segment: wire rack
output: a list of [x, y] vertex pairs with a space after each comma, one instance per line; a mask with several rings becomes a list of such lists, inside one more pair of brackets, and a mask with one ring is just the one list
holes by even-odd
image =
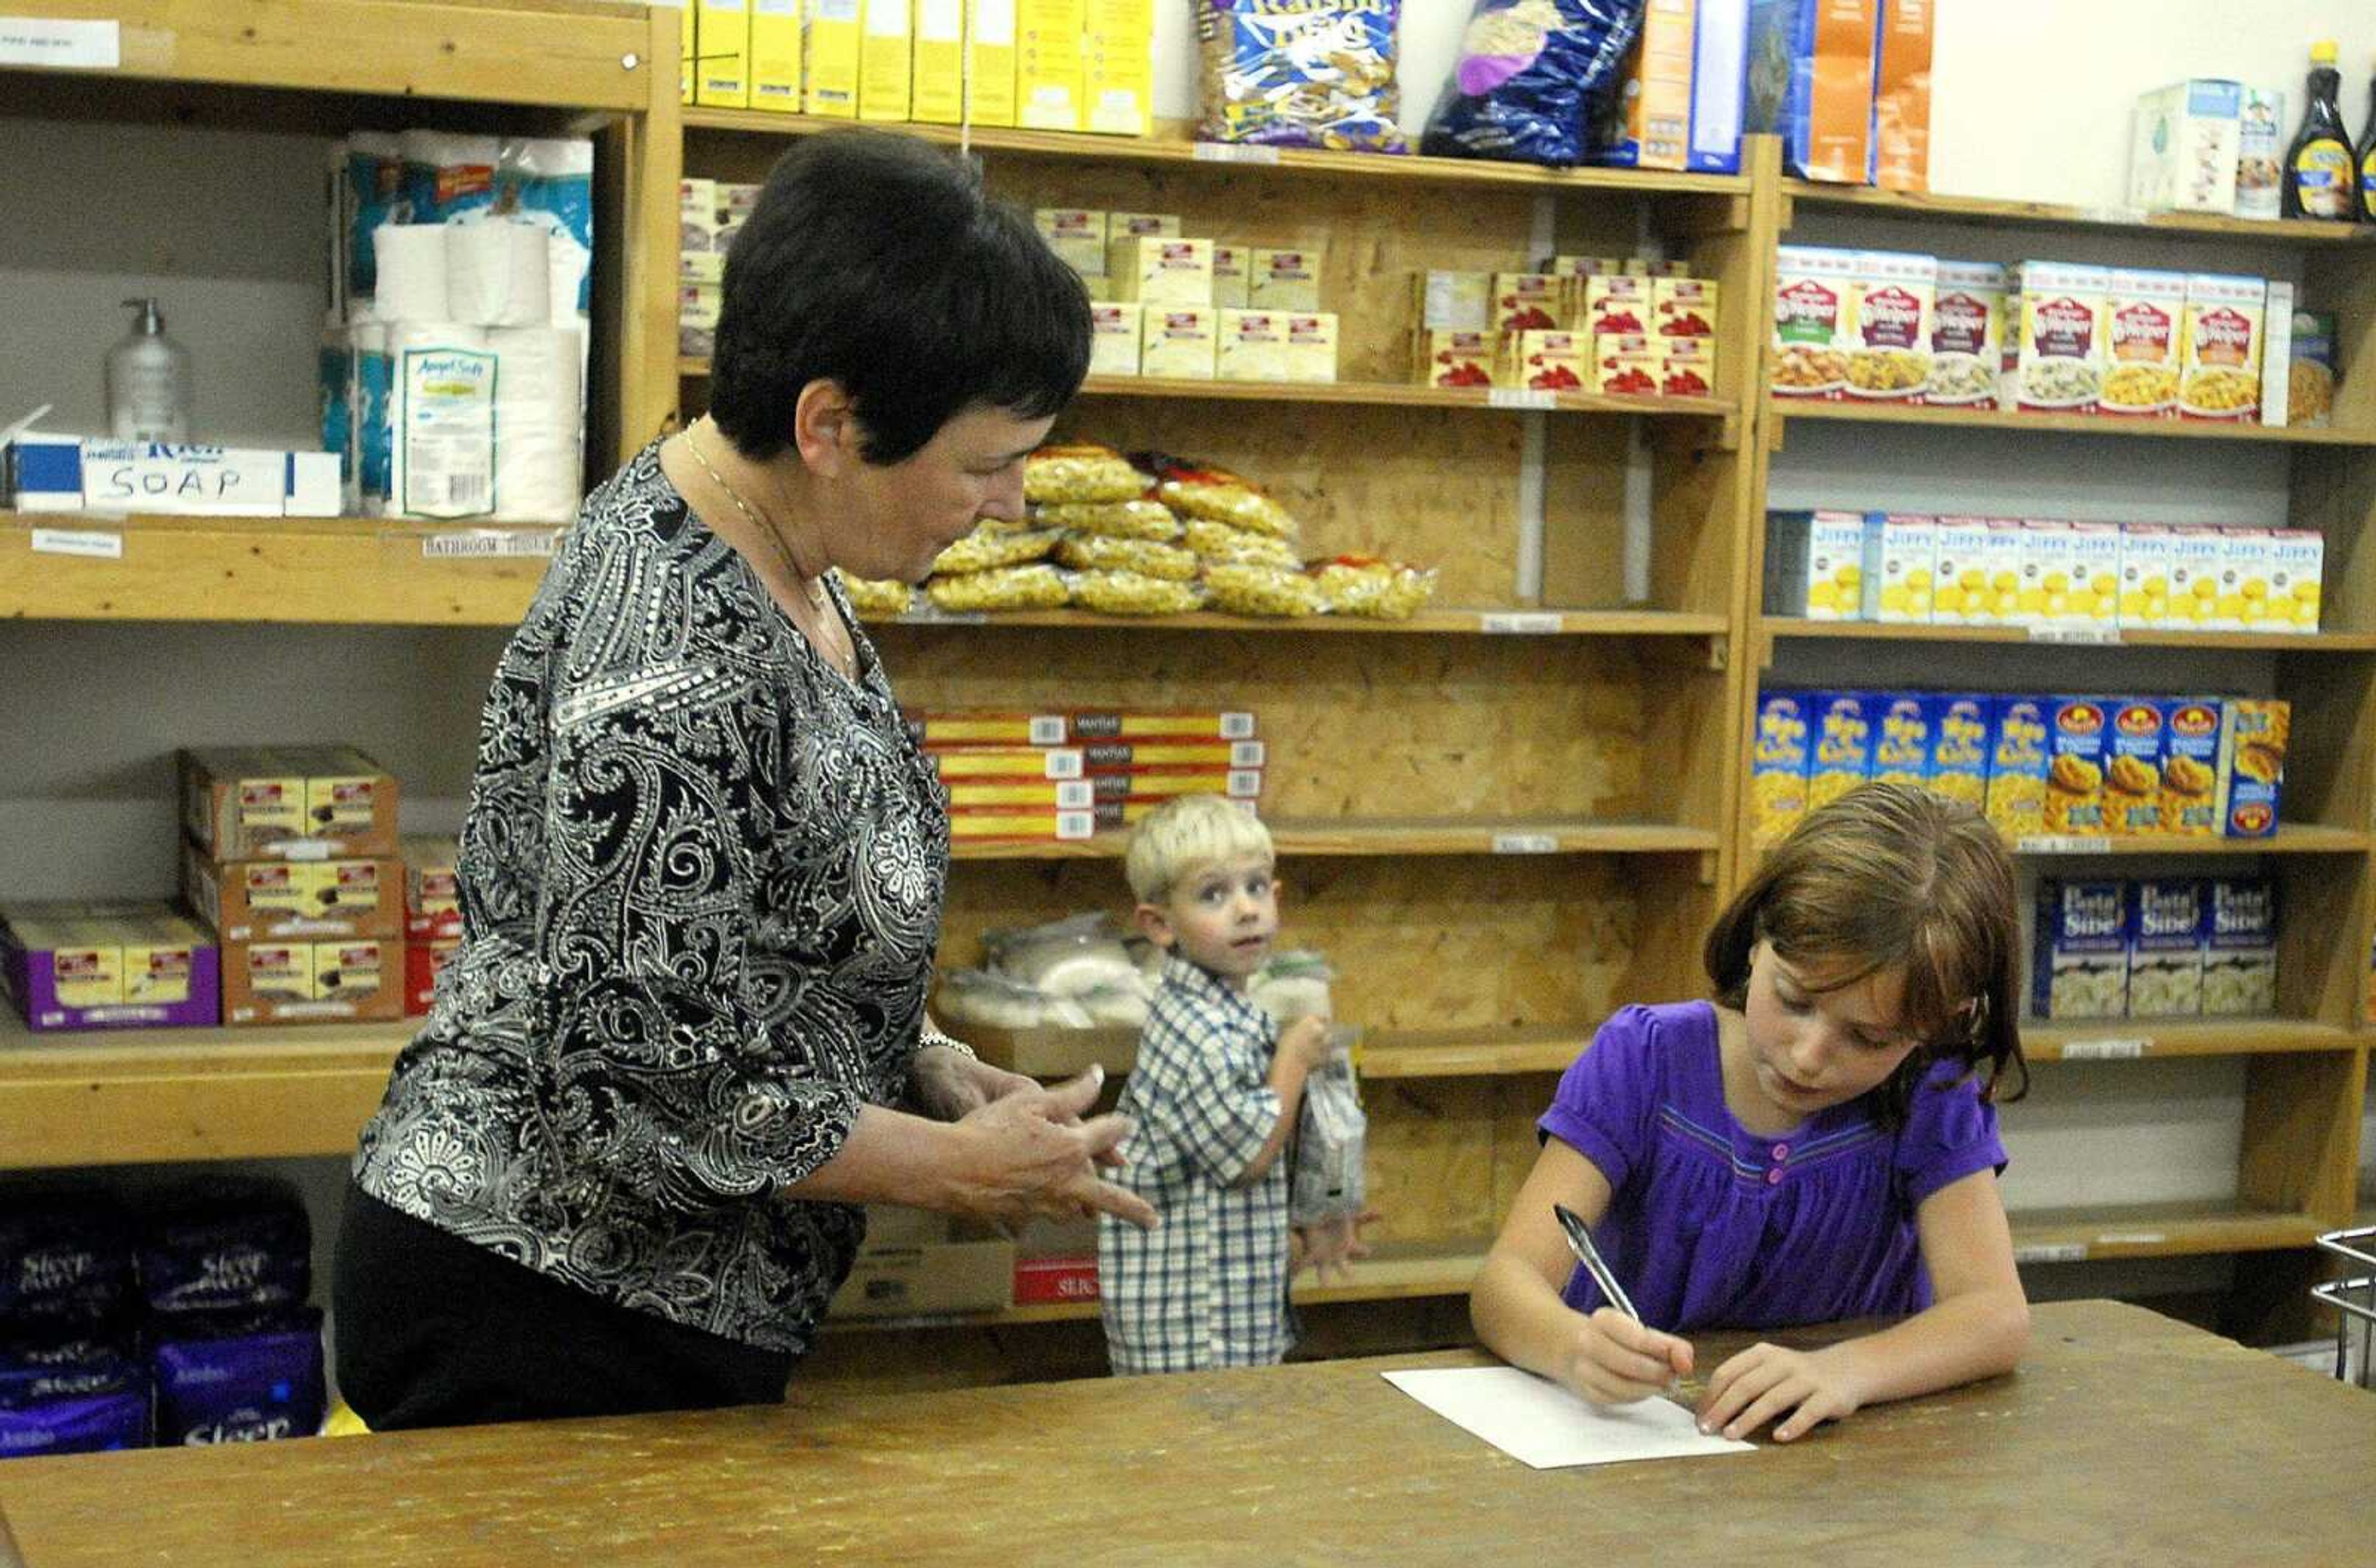
[[2345, 1277], [2312, 1287], [2312, 1297], [2336, 1309], [2335, 1373], [2338, 1380], [2354, 1382], [2362, 1388], [2376, 1388], [2376, 1225], [2334, 1231], [2319, 1237], [2319, 1246], [2344, 1261]]

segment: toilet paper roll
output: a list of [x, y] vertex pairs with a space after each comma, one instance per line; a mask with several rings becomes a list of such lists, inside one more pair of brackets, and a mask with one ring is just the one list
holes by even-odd
[[441, 224], [385, 225], [374, 232], [376, 286], [372, 309], [379, 320], [394, 322], [442, 323], [453, 321], [448, 291], [448, 228]]
[[388, 328], [383, 322], [368, 321], [351, 324], [348, 329], [354, 381], [351, 397], [355, 453], [354, 478], [360, 516], [375, 517], [386, 514], [392, 487], [393, 434], [392, 369], [388, 347]]
[[575, 515], [582, 494], [582, 382], [583, 334], [576, 327], [544, 327], [491, 329], [485, 340], [498, 361], [496, 408], [495, 517], [508, 521], [564, 523]]
[[487, 330], [461, 324], [398, 322], [386, 327], [392, 383], [391, 515], [441, 518], [487, 517], [494, 508], [499, 355], [492, 350]]
[[580, 305], [591, 263], [590, 252], [571, 234], [556, 230], [548, 235], [551, 320], [555, 326], [582, 323], [586, 318]]
[[552, 268], [548, 231], [540, 226], [501, 219], [450, 226], [446, 248], [448, 320], [484, 327], [529, 327], [546, 323], [550, 315]]

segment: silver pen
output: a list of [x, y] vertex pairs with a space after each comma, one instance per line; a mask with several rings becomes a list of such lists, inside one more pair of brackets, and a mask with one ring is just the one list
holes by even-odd
[[1642, 1317], [1593, 1242], [1588, 1229], [1578, 1216], [1562, 1205], [1553, 1204], [1554, 1214], [1574, 1253], [1598, 1285], [1607, 1301], [1636, 1323], [1643, 1322]]

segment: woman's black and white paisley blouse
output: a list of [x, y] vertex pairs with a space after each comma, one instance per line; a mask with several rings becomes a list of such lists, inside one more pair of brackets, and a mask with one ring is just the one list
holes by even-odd
[[946, 797], [911, 741], [869, 642], [857, 635], [861, 678], [854, 685], [828, 668], [772, 601], [742, 558], [705, 528], [661, 471], [653, 445], [589, 498], [499, 662], [485, 710], [459, 861], [465, 932], [423, 1028], [401, 1055], [353, 1164], [362, 1189], [390, 1206], [612, 1301], [757, 1347], [802, 1354], [863, 1233], [857, 1208], [776, 1197], [838, 1151], [864, 1103], [894, 1104], [906, 1094], [934, 953], [947, 861]]

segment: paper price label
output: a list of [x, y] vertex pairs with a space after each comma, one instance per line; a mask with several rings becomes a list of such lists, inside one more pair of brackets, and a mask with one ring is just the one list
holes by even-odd
[[1563, 617], [1558, 612], [1490, 612], [1480, 615], [1480, 630], [1487, 634], [1521, 635], [1556, 635], [1563, 628]]
[[2039, 644], [2079, 646], [2117, 646], [2122, 641], [2118, 627], [2032, 625], [2029, 629], [2029, 641]]
[[2110, 853], [2110, 838], [2107, 836], [2036, 835], [2018, 837], [2015, 847], [2018, 853], [2036, 855], [2098, 855]]
[[2100, 1234], [2095, 1239], [2094, 1246], [2159, 1246], [2167, 1241], [2166, 1233], [2157, 1231], [2138, 1231], [2134, 1232], [2110, 1232]]
[[1497, 833], [1492, 837], [1491, 849], [1494, 854], [1553, 854], [1559, 851], [1559, 840], [1556, 835], [1527, 833]]
[[1546, 389], [1494, 387], [1488, 390], [1487, 402], [1490, 408], [1500, 410], [1551, 410], [1558, 407], [1556, 394]]
[[2153, 1045], [2149, 1038], [2113, 1038], [2071, 1041], [2062, 1046], [2061, 1059], [2069, 1062], [2132, 1060], [2144, 1057]]
[[322, 839], [296, 839], [271, 846], [268, 852], [277, 852], [280, 857], [292, 861], [316, 861], [329, 860], [335, 847], [332, 841]]
[[30, 547], [33, 552], [95, 559], [117, 560], [123, 557], [123, 539], [120, 533], [89, 530], [66, 530], [37, 528], [30, 531]]
[[553, 553], [561, 530], [468, 529], [435, 533], [422, 538], [422, 556], [427, 559], [549, 557]]
[[2014, 1246], [2014, 1254], [2016, 1264], [2039, 1264], [2079, 1262], [2086, 1260], [2088, 1250], [2085, 1243], [2039, 1243]]
[[1279, 148], [1262, 145], [1244, 145], [1201, 141], [1193, 145], [1192, 157], [1194, 161], [1247, 164], [1276, 165], [1280, 162]]
[[120, 24], [113, 20], [64, 20], [18, 16], [0, 16], [0, 65], [65, 69], [117, 69], [120, 65]]

